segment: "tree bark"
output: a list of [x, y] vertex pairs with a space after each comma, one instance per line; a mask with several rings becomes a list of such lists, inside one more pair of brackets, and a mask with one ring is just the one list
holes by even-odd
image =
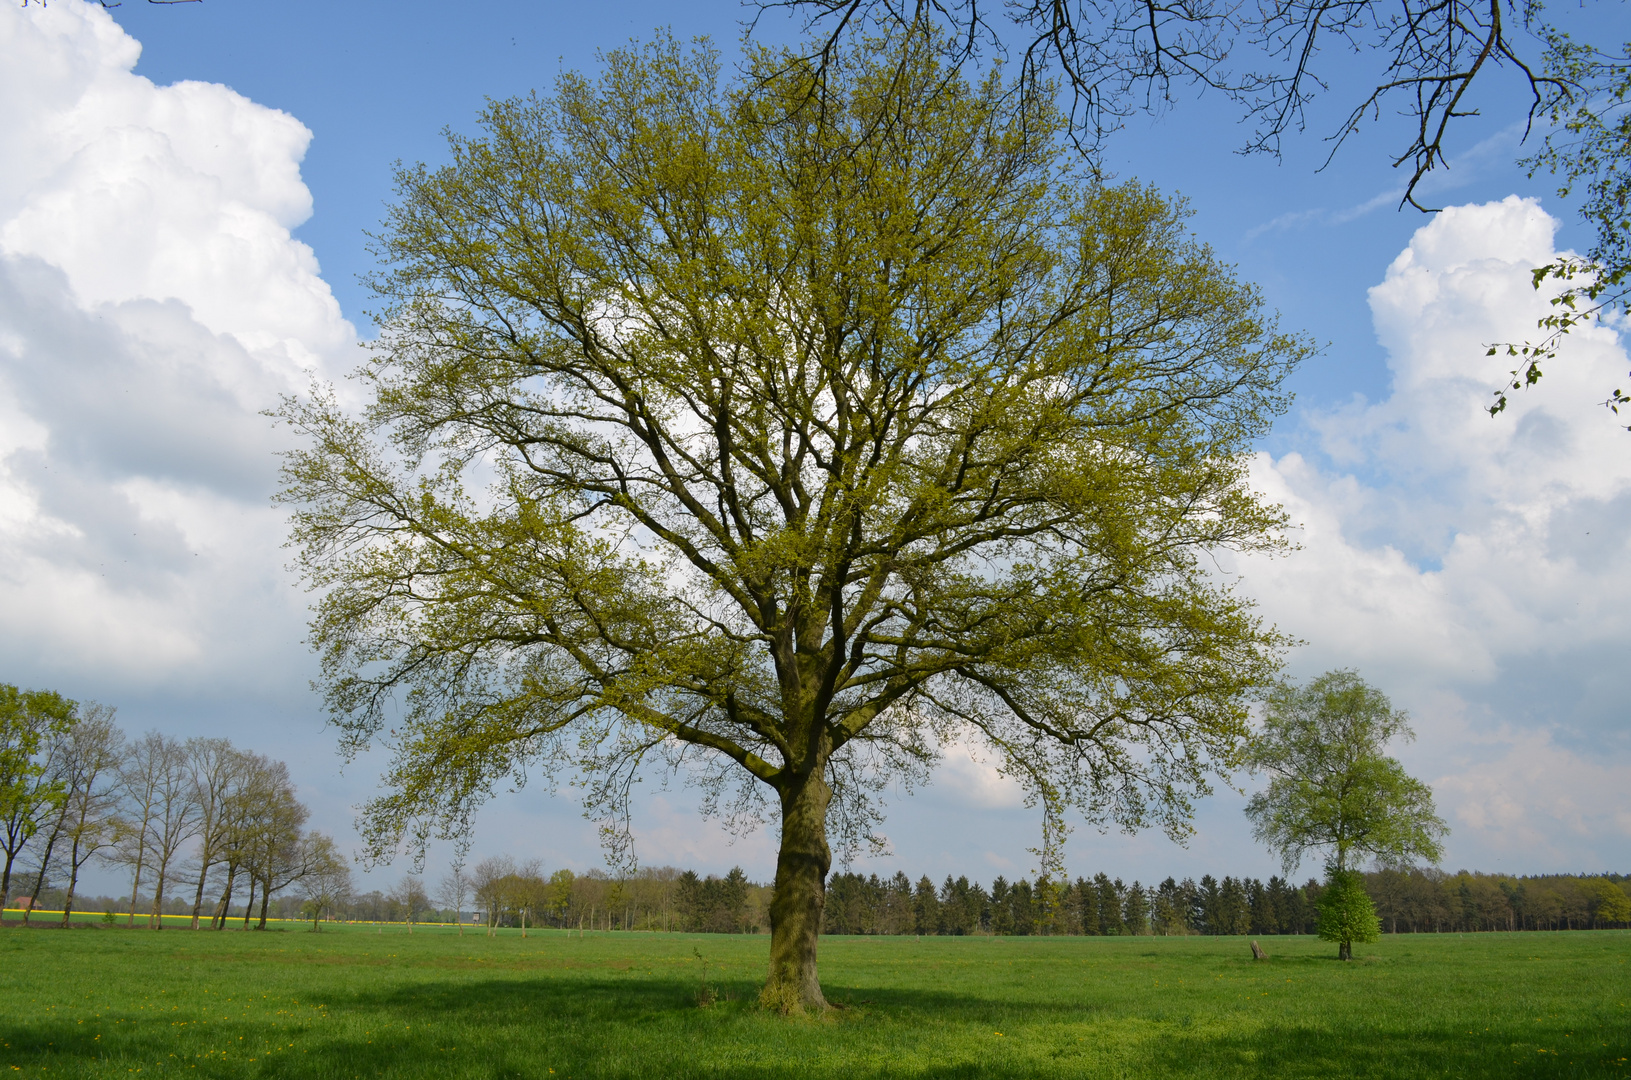
[[191, 929], [195, 930], [199, 929], [204, 894], [209, 870], [213, 862], [206, 853], [201, 853], [201, 862], [200, 875], [196, 890], [191, 922]]
[[224, 930], [230, 908], [230, 902], [234, 889], [238, 868], [236, 863], [229, 863], [227, 880], [216, 912], [212, 915], [211, 929]]
[[80, 861], [79, 855], [80, 841], [77, 835], [73, 842], [70, 852], [70, 878], [66, 891], [63, 915], [61, 925], [65, 928], [70, 927], [70, 919], [74, 904]]
[[165, 887], [167, 864], [161, 861], [158, 873], [153, 909], [150, 924], [152, 928], [161, 930], [163, 914], [162, 908], [164, 902], [163, 891]]
[[819, 984], [817, 968], [817, 947], [825, 898], [825, 879], [832, 861], [826, 835], [827, 813], [832, 793], [820, 767], [795, 780], [781, 790], [782, 829], [773, 894], [769, 909], [771, 952], [767, 982], [761, 995], [761, 1004], [784, 1013], [825, 1010], [827, 1006]]
[[1352, 959], [1351, 942], [1344, 940], [1339, 943], [1339, 960], [1344, 961], [1348, 961]]
[[139, 884], [143, 866], [142, 854], [139, 850], [133, 874], [132, 893], [129, 912], [127, 914], [127, 928], [134, 928], [134, 913], [137, 907], [139, 891]]
[[31, 897], [29, 906], [24, 913], [24, 926], [28, 925], [32, 913], [38, 903], [38, 899], [48, 872], [54, 847], [61, 831], [59, 827], [53, 831], [46, 846]]

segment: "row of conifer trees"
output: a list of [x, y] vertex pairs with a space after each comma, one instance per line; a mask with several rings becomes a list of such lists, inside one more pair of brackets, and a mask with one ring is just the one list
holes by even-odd
[[938, 887], [925, 875], [914, 886], [903, 872], [890, 879], [841, 872], [829, 879], [823, 931], [831, 934], [1012, 935], [1266, 934], [1313, 933], [1320, 885], [1314, 879], [1299, 887], [1277, 876], [1267, 880], [1204, 877], [1199, 880], [1168, 878], [1153, 888], [1100, 874], [1067, 882], [1045, 878], [1008, 880], [999, 875], [988, 888], [965, 877], [948, 878]]
[[[842, 872], [829, 878], [822, 930], [831, 934], [928, 934], [1097, 935], [1182, 934], [1237, 935], [1310, 934], [1317, 930], [1321, 882], [1314, 878], [1299, 886], [1281, 878], [1166, 879], [1152, 888], [1099, 874], [1070, 881], [995, 878], [989, 889], [964, 877], [947, 877], [938, 887], [925, 875], [914, 886], [903, 872], [889, 879]], [[1520, 877], [1463, 872], [1454, 874], [1418, 869], [1377, 871], [1360, 875], [1385, 932], [1459, 932], [1606, 928], [1631, 925], [1631, 876], [1615, 874]]]
[[[1319, 901], [1325, 886], [1316, 878], [1298, 885], [1279, 877], [1165, 880], [1152, 888], [1099, 874], [1067, 880], [997, 877], [988, 887], [964, 877], [948, 877], [938, 886], [925, 875], [914, 883], [901, 871], [889, 878], [840, 871], [828, 878], [822, 930], [827, 934], [938, 935], [1243, 935], [1312, 934], [1319, 930]], [[1530, 877], [1417, 869], [1375, 871], [1359, 875], [1384, 932], [1460, 932], [1604, 928], [1631, 924], [1631, 875], [1554, 875]], [[623, 879], [595, 870], [581, 876], [559, 870], [546, 882], [538, 875], [540, 901], [527, 920], [545, 926], [751, 934], [768, 929], [769, 886], [751, 881], [739, 866], [723, 876], [665, 867], [645, 868]], [[498, 914], [498, 925], [520, 924], [518, 911]]]

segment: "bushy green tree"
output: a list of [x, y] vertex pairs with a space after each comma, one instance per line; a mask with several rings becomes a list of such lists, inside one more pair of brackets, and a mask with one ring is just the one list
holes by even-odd
[[1333, 871], [1352, 870], [1357, 856], [1369, 856], [1386, 865], [1439, 860], [1448, 826], [1436, 814], [1430, 787], [1406, 774], [1399, 762], [1383, 752], [1390, 740], [1413, 738], [1407, 713], [1394, 710], [1386, 696], [1346, 669], [1322, 674], [1303, 687], [1279, 686], [1267, 700], [1263, 727], [1250, 752], [1249, 768], [1270, 778], [1267, 788], [1253, 796], [1246, 809], [1257, 839], [1279, 855], [1288, 874], [1296, 869], [1309, 851], [1324, 851]]
[[1604, 878], [1594, 878], [1581, 882], [1581, 890], [1589, 899], [1593, 919], [1600, 923], [1620, 923], [1631, 922], [1631, 896], [1620, 886]]
[[1339, 947], [1339, 959], [1346, 961], [1352, 959], [1352, 944], [1357, 943], [1371, 943], [1380, 939], [1381, 925], [1372, 901], [1365, 888], [1363, 877], [1355, 871], [1333, 871], [1318, 899], [1318, 935], [1324, 940], [1335, 942]]
[[353, 751], [382, 738], [397, 749], [382, 795], [364, 808], [365, 841], [377, 855], [432, 836], [464, 837], [471, 812], [503, 778], [572, 769], [618, 845], [632, 777], [651, 762], [685, 770], [736, 823], [780, 819], [766, 1004], [823, 1008], [815, 953], [831, 847], [873, 837], [873, 793], [960, 738], [982, 746], [1038, 800], [1054, 860], [1069, 807], [1095, 821], [1187, 832], [1191, 800], [1242, 753], [1249, 700], [1275, 674], [1280, 639], [1209, 572], [1209, 550], [1276, 548], [1283, 515], [1249, 489], [1246, 457], [1284, 403], [1279, 383], [1307, 346], [1278, 331], [1257, 296], [1184, 231], [1184, 211], [1141, 184], [1105, 185], [1071, 169], [1061, 116], [1045, 101], [1012, 94], [999, 73], [971, 84], [919, 34], [850, 43], [821, 68], [787, 52], [755, 52], [731, 85], [714, 50], [666, 40], [607, 55], [599, 82], [564, 75], [553, 95], [491, 104], [479, 139], [453, 138], [446, 167], [406, 169], [382, 238], [383, 334], [360, 382], [372, 400], [359, 417], [324, 390], [284, 411], [309, 441], [285, 472], [303, 570], [323, 594], [313, 628], [330, 710]]
[[33, 838], [40, 825], [60, 810], [69, 791], [63, 777], [46, 769], [46, 753], [54, 741], [66, 734], [76, 718], [76, 703], [53, 691], [22, 690], [12, 684], [0, 684], [0, 845], [4, 852], [4, 865], [0, 872], [0, 903], [8, 898], [15, 859]]
[[554, 872], [550, 877], [546, 913], [561, 925], [571, 902], [573, 883], [576, 877], [571, 870], [563, 868]]
[[1364, 894], [1362, 880], [1349, 875], [1358, 856], [1368, 856], [1383, 865], [1404, 865], [1418, 859], [1437, 862], [1448, 827], [1436, 814], [1429, 786], [1411, 777], [1383, 749], [1394, 738], [1413, 738], [1406, 712], [1394, 710], [1386, 697], [1351, 671], [1339, 670], [1320, 675], [1303, 687], [1282, 684], [1268, 699], [1263, 729], [1250, 754], [1250, 767], [1271, 777], [1267, 788], [1252, 797], [1246, 809], [1257, 839], [1279, 854], [1289, 875], [1311, 850], [1325, 852], [1330, 881], [1320, 900], [1320, 934], [1326, 936], [1327, 894], [1334, 893], [1333, 928], [1342, 958], [1351, 957], [1351, 942], [1373, 939], [1353, 935], [1376, 919], [1368, 895], [1361, 904], [1351, 893]]

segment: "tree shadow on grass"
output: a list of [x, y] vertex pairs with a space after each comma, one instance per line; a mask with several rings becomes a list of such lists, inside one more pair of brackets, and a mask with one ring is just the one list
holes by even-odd
[[1624, 1077], [1631, 1074], [1623, 1063], [1627, 1055], [1625, 1036], [1605, 1047], [1602, 1039], [1581, 1039], [1580, 1025], [1559, 1023], [1524, 1032], [1520, 1041], [1509, 1031], [1486, 1033], [1453, 1026], [1396, 1028], [1341, 1031], [1293, 1024], [1260, 1026], [1251, 1033], [1195, 1036], [1180, 1034], [1160, 1042], [1147, 1063], [1148, 1074], [1292, 1078], [1313, 1077], [1402, 1078]]
[[[940, 990], [829, 986], [829, 998], [850, 1004], [823, 1019], [783, 1020], [756, 1008], [757, 981], [714, 979], [715, 1002], [699, 1007], [700, 979], [555, 973], [548, 977], [446, 978], [325, 992], [328, 1019], [279, 1026], [266, 1018], [229, 1020], [189, 1029], [160, 1021], [126, 1023], [116, 1032], [67, 1020], [0, 1021], [0, 1058], [30, 1073], [43, 1064], [52, 1076], [125, 1076], [135, 1069], [228, 1078], [410, 1077], [565, 1080], [705, 1077], [732, 1080], [832, 1077], [901, 1080], [1099, 1076], [1156, 1077], [1487, 1077], [1624, 1076], [1624, 1044], [1590, 1054], [1569, 1045], [1567, 1023], [1535, 1024], [1524, 1047], [1487, 1035], [1433, 1029], [1402, 1015], [1398, 1024], [1348, 1028], [1253, 1022], [1249, 1031], [1230, 1032], [1227, 1014], [1210, 1014], [1199, 1023], [1177, 1008], [1131, 1018], [1126, 1010], [1058, 1002], [1026, 1002]], [[1140, 1025], [1140, 1037], [1109, 1047], [1073, 1037], [1099, 1013]], [[1028, 1045], [977, 1044], [970, 1038], [999, 1022], [1032, 1032]]]
[[[44, 1065], [51, 1076], [107, 1076], [172, 1069], [210, 1077], [368, 1077], [591, 1078], [702, 1077], [742, 1080], [836, 1076], [870, 1078], [1058, 1077], [1057, 1063], [993, 1071], [991, 1063], [911, 1055], [912, 1061], [868, 1052], [867, 1030], [881, 1020], [915, 1033], [921, 1024], [988, 1026], [995, 1016], [1012, 1022], [1016, 1009], [982, 998], [945, 992], [831, 987], [831, 998], [851, 1003], [823, 1018], [783, 1019], [757, 1008], [758, 981], [713, 979], [711, 1004], [699, 1005], [700, 979], [576, 977], [442, 979], [323, 994], [328, 1019], [280, 1028], [264, 1018], [226, 1018], [186, 1031], [164, 1021], [93, 1027], [70, 1020], [0, 1021], [0, 1055], [30, 1071]], [[1042, 1023], [1082, 1010], [1040, 1004], [1020, 1011]]]

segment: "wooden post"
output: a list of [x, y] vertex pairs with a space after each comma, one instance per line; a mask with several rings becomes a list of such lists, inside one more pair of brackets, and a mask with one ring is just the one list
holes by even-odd
[[1264, 960], [1268, 959], [1268, 954], [1264, 951], [1255, 939], [1251, 943], [1251, 949], [1255, 960]]

